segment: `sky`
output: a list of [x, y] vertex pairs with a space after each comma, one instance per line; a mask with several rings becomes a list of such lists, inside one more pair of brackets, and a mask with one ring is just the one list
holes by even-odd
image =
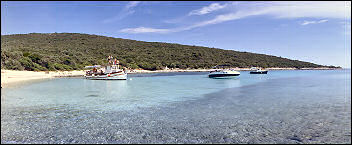
[[36, 33], [64, 33], [62, 32], [92, 34], [120, 38], [152, 42], [162, 42], [201, 46], [246, 52], [260, 53], [316, 63], [316, 64], [340, 66], [346, 68], [351, 68], [351, 2], [339, 1], [306, 1], [298, 2], [262, 1], [258, 2], [252, 1], [248, 2], [244, 1], [155, 1], [85, 1], [69, 2], [39, 1], [33, 2], [27, 1], [23, 2], [17, 1], [1, 1], [1, 35]]

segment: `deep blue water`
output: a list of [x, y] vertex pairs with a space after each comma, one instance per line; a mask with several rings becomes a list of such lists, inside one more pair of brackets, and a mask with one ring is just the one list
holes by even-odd
[[[206, 72], [138, 74], [128, 74], [128, 81], [114, 81], [88, 80], [81, 78], [60, 78], [13, 85], [1, 90], [1, 143], [8, 143], [166, 143], [307, 143], [351, 143], [351, 128], [351, 74], [349, 70], [281, 70], [279, 71], [271, 71], [267, 74], [251, 74], [247, 71], [242, 71], [239, 77], [231, 79], [209, 79]], [[85, 136], [81, 134], [88, 131]]]

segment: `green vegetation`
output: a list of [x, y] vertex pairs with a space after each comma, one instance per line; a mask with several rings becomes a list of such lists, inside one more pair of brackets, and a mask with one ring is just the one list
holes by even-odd
[[77, 70], [84, 69], [84, 65], [107, 64], [107, 56], [111, 55], [120, 60], [120, 64], [126, 67], [135, 69], [138, 68], [150, 70], [155, 70], [162, 69], [166, 66], [169, 68], [179, 68], [184, 69], [189, 68], [193, 69], [202, 68], [209, 68], [221, 64], [227, 64], [233, 67], [250, 67], [254, 66], [265, 67], [286, 67], [305, 68], [310, 67], [314, 68], [319, 67], [335, 67], [333, 66], [324, 66], [306, 62], [267, 55], [212, 48], [197, 46], [192, 46], [176, 44], [155, 42], [147, 42], [124, 39], [93, 35], [73, 33], [52, 33], [48, 34], [34, 33], [27, 34], [1, 35], [1, 68], [15, 70], [52, 70]]

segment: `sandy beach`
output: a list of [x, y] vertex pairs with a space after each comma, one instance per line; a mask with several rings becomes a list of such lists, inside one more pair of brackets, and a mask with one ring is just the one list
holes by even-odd
[[[9, 84], [13, 83], [26, 81], [33, 80], [44, 79], [60, 77], [79, 77], [84, 76], [85, 72], [84, 70], [66, 71], [37, 71], [39, 72], [33, 71], [27, 71], [7, 70], [1, 70], [1, 87], [3, 87]], [[208, 72], [213, 70], [215, 69], [168, 69], [166, 70], [157, 70], [153, 71], [149, 70], [130, 70], [127, 72], [131, 74], [138, 73], [157, 73], [178, 72]], [[266, 68], [269, 70], [298, 70], [295, 68]], [[303, 68], [300, 70], [327, 70], [332, 68]], [[248, 71], [251, 69], [249, 68], [233, 68], [234, 70], [241, 71]]]
[[27, 81], [32, 80], [45, 79], [59, 77], [66, 77], [83, 76], [85, 73], [85, 71], [41, 71], [37, 72], [33, 71], [25, 71], [7, 70], [1, 70], [1, 87], [3, 87], [9, 84], [19, 82]]

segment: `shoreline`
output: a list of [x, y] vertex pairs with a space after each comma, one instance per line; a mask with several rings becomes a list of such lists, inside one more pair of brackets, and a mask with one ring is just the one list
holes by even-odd
[[[179, 72], [208, 72], [216, 69], [169, 69], [167, 70], [157, 70], [153, 71], [149, 70], [134, 70], [127, 72], [132, 74], [137, 73], [156, 73]], [[346, 68], [303, 68], [299, 69], [295, 68], [265, 68], [268, 70], [333, 70], [344, 69], [348, 69]], [[249, 71], [252, 69], [248, 68], [230, 68], [238, 71]]]
[[[1, 70], [1, 88], [10, 84], [27, 81], [34, 80], [46, 79], [62, 77], [81, 77], [85, 75], [85, 70], [63, 71], [28, 71], [8, 70]], [[208, 72], [213, 70], [215, 69], [170, 69], [166, 70], [157, 70], [153, 71], [149, 70], [128, 70], [127, 74], [128, 73], [130, 74], [149, 73], [158, 73], [179, 72]], [[346, 69], [344, 68], [304, 68], [300, 69], [294, 68], [266, 68], [269, 70], [329, 70]], [[251, 69], [249, 68], [233, 68], [234, 70], [239, 71], [248, 71]]]

